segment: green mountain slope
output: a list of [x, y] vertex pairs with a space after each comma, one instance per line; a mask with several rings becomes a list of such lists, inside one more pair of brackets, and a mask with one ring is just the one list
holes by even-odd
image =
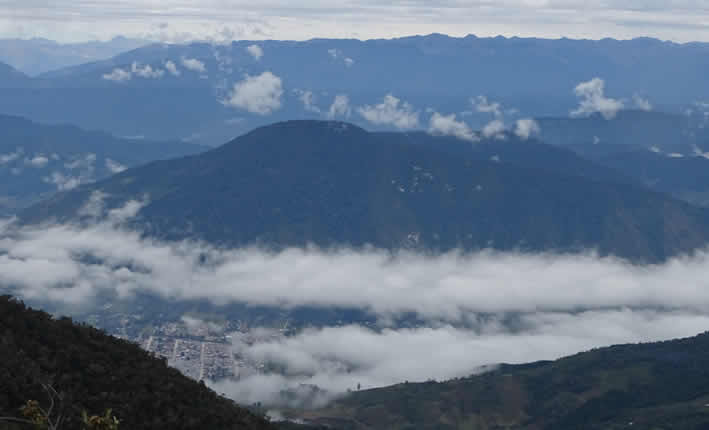
[[[0, 303], [0, 416], [19, 417], [19, 408], [29, 400], [38, 400], [46, 410], [49, 400], [41, 385], [51, 385], [64, 398], [54, 406], [61, 409], [65, 419], [63, 429], [79, 429], [82, 410], [100, 416], [109, 408], [121, 422], [121, 429], [271, 429], [270, 424], [228, 400], [220, 397], [205, 386], [184, 376], [161, 360], [152, 356], [134, 344], [111, 337], [91, 327], [78, 325], [65, 318], [55, 320], [46, 313], [29, 309], [7, 296], [0, 296]], [[0, 428], [7, 429], [19, 428], [0, 422]]]
[[387, 388], [353, 393], [322, 410], [294, 413], [313, 422], [333, 425], [341, 429], [467, 429], [536, 429], [704, 429], [709, 427], [709, 333], [694, 338], [650, 344], [616, 346], [583, 353], [556, 361], [514, 366], [504, 365], [490, 373], [442, 383], [403, 384]]
[[75, 221], [94, 190], [106, 193], [105, 209], [116, 208], [133, 199], [151, 198], [133, 223], [150, 235], [167, 239], [194, 237], [232, 246], [259, 244], [271, 247], [303, 246], [311, 243], [322, 246], [373, 246], [390, 249], [416, 248], [434, 251], [487, 249], [535, 251], [575, 251], [590, 249], [635, 260], [656, 261], [704, 246], [709, 237], [706, 212], [642, 188], [535, 168], [523, 167], [519, 164], [482, 160], [476, 154], [454, 154], [436, 148], [435, 144], [383, 143], [381, 136], [342, 122], [293, 121], [260, 128], [217, 149], [195, 156], [159, 162], [126, 171], [105, 181], [61, 194], [23, 212], [24, 222], [61, 221]]

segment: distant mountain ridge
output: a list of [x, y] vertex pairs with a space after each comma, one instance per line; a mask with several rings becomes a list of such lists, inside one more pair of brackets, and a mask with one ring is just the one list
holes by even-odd
[[[706, 212], [659, 194], [603, 176], [609, 171], [601, 169], [587, 177], [555, 171], [538, 160], [524, 163], [524, 156], [508, 164], [503, 157], [483, 160], [473, 149], [456, 154], [445, 148], [446, 139], [420, 134], [418, 144], [339, 122], [292, 121], [259, 128], [217, 149], [195, 156], [155, 163], [125, 171], [107, 180], [58, 195], [21, 213], [23, 222], [78, 221], [80, 210], [94, 191], [102, 191], [107, 209], [118, 207], [133, 199], [140, 200], [147, 194], [150, 200], [133, 223], [150, 235], [167, 239], [199, 238], [229, 246], [262, 245], [276, 248], [314, 244], [321, 246], [373, 246], [390, 249], [413, 248], [440, 252], [457, 248], [471, 251], [487, 248], [502, 250], [570, 252], [592, 249], [638, 261], [657, 261], [702, 247], [709, 241], [709, 224]], [[547, 152], [559, 151], [577, 166], [588, 166], [587, 161], [575, 157], [572, 153], [549, 146]], [[501, 148], [515, 148], [513, 143], [499, 143]]]
[[[501, 104], [504, 112], [518, 111], [520, 115], [545, 117], [566, 115], [579, 104], [573, 90], [578, 84], [596, 77], [606, 80], [606, 96], [626, 100], [626, 108], [633, 108], [632, 98], [638, 93], [660, 109], [679, 113], [694, 102], [709, 99], [709, 86], [704, 78], [709, 65], [709, 44], [678, 44], [649, 39], [620, 40], [578, 40], [562, 39], [450, 37], [435, 34], [384, 40], [316, 39], [302, 42], [282, 41], [240, 41], [222, 45], [195, 43], [184, 45], [153, 44], [123, 53], [113, 58], [49, 72], [27, 82], [26, 88], [5, 94], [0, 101], [0, 111], [51, 122], [70, 122], [86, 128], [100, 128], [119, 135], [142, 134], [154, 139], [196, 138], [204, 143], [219, 144], [229, 137], [269, 123], [291, 119], [326, 119], [336, 95], [347, 95], [352, 109], [333, 119], [347, 120], [368, 127], [388, 127], [380, 124], [370, 124], [358, 114], [357, 107], [376, 105], [386, 94], [392, 94], [421, 112], [422, 127], [426, 127], [428, 107], [442, 113], [463, 115], [473, 128], [479, 128], [491, 118], [471, 107], [470, 98], [483, 95]], [[281, 79], [281, 106], [268, 116], [223, 103], [238, 82], [268, 72]], [[256, 44], [263, 55], [252, 55], [248, 49]]]
[[0, 115], [0, 215], [10, 215], [27, 206], [58, 191], [64, 191], [85, 183], [101, 179], [125, 169], [155, 160], [171, 158], [200, 152], [206, 148], [184, 142], [155, 142], [114, 137], [106, 133], [85, 131], [73, 126], [38, 124], [23, 118]]
[[489, 373], [445, 382], [407, 383], [385, 388], [352, 393], [321, 410], [297, 412], [292, 415], [310, 422], [329, 425], [344, 430], [375, 429], [403, 429], [478, 430], [495, 428], [539, 430], [550, 429], [570, 429], [601, 430], [630, 428], [687, 430], [706, 428], [709, 424], [709, 373], [706, 369], [709, 362], [709, 333], [692, 338], [658, 343], [616, 346], [586, 352], [552, 362], [541, 362], [522, 365], [503, 365]]
[[149, 41], [118, 36], [108, 41], [97, 41], [65, 44], [41, 38], [25, 39], [0, 39], [0, 61], [6, 62], [27, 75], [36, 76], [49, 71], [77, 65], [93, 61], [107, 59], [120, 53], [140, 47], [150, 43]]

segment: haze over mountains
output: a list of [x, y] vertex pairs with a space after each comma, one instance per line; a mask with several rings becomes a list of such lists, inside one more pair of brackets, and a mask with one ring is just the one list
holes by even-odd
[[96, 41], [70, 44], [61, 44], [54, 41], [40, 38], [26, 39], [0, 39], [0, 61], [11, 65], [18, 70], [30, 76], [36, 76], [45, 72], [95, 61], [108, 59], [118, 54], [149, 44], [149, 42], [144, 40], [127, 38], [119, 36], [105, 42]]
[[86, 183], [101, 179], [131, 167], [152, 161], [196, 153], [206, 149], [197, 145], [180, 142], [153, 142], [141, 140], [119, 139], [102, 132], [88, 132], [70, 125], [41, 125], [22, 118], [0, 115], [0, 215], [10, 215], [58, 191], [66, 191]]

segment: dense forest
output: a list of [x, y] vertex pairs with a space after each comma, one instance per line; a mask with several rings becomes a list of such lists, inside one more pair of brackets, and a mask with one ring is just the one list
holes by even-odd
[[[132, 343], [115, 338], [89, 326], [76, 324], [69, 318], [55, 319], [47, 313], [31, 309], [9, 296], [1, 296], [0, 301], [0, 411], [0, 417], [24, 418], [28, 416], [28, 406], [48, 411], [54, 402], [50, 418], [54, 423], [63, 417], [62, 429], [83, 429], [84, 415], [102, 417], [108, 412], [119, 421], [121, 430], [160, 429], [273, 429], [268, 421], [221, 397], [201, 383], [191, 380], [168, 366], [164, 360], [152, 356]], [[0, 421], [0, 429], [18, 429], [34, 427]]]

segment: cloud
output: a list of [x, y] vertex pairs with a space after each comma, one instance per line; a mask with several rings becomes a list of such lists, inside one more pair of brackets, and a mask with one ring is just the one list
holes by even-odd
[[647, 111], [652, 111], [653, 107], [649, 100], [646, 99], [637, 94], [633, 94], [633, 99], [634, 107], [640, 110]]
[[456, 120], [456, 114], [444, 115], [437, 112], [434, 112], [430, 119], [429, 129], [429, 133], [435, 135], [452, 136], [473, 142], [478, 142], [480, 139], [465, 122]]
[[497, 102], [490, 102], [486, 96], [479, 96], [476, 98], [470, 100], [476, 110], [481, 113], [490, 113], [497, 117], [501, 117], [503, 116], [501, 104]]
[[260, 61], [264, 54], [263, 50], [259, 45], [255, 44], [251, 45], [246, 48], [247, 52], [257, 61]]
[[351, 109], [348, 95], [338, 94], [340, 95], [336, 95], [327, 113], [326, 118], [333, 119], [339, 116], [342, 117], [349, 118], [351, 114]]
[[244, 80], [235, 84], [227, 99], [223, 101], [225, 105], [242, 109], [255, 114], [264, 115], [268, 115], [281, 108], [281, 97], [283, 93], [282, 82], [279, 77], [268, 71], [256, 76], [247, 75]]
[[505, 139], [504, 130], [505, 132], [505, 125], [503, 121], [499, 119], [495, 119], [484, 126], [482, 130], [482, 133], [485, 138], [489, 138], [500, 139], [500, 140]]
[[358, 109], [359, 114], [368, 121], [377, 125], [390, 125], [402, 130], [418, 127], [419, 123], [419, 112], [413, 110], [413, 108], [408, 102], [403, 102], [391, 94], [387, 94], [384, 98], [382, 102], [373, 106], [366, 105]]
[[[107, 293], [115, 301], [149, 293], [173, 301], [207, 301], [217, 306], [232, 303], [271, 307], [286, 310], [305, 306], [337, 313], [336, 309], [358, 309], [371, 316], [371, 325], [318, 326], [286, 335], [252, 330], [247, 334], [234, 333], [234, 350], [244, 357], [280, 370], [278, 374], [244, 373], [238, 383], [224, 382], [213, 385], [241, 402], [283, 402], [283, 388], [303, 389], [301, 384], [315, 384], [335, 395], [359, 384], [366, 388], [400, 382], [451, 378], [481, 371], [480, 366], [551, 359], [595, 347], [617, 343], [659, 340], [691, 335], [704, 331], [709, 323], [709, 254], [705, 252], [650, 266], [636, 266], [614, 258], [600, 258], [591, 253], [571, 255], [483, 252], [468, 254], [425, 255], [403, 252], [396, 255], [373, 249], [367, 251], [298, 249], [270, 252], [255, 248], [224, 249], [197, 242], [162, 242], [126, 228], [124, 223], [137, 216], [149, 201], [148, 197], [114, 207], [106, 193], [92, 193], [82, 210], [85, 217], [108, 220], [99, 224], [24, 226], [0, 221], [0, 289], [25, 299], [58, 304], [100, 305], [98, 298]], [[325, 401], [330, 397], [321, 393], [313, 401]], [[200, 321], [182, 321], [197, 328]], [[307, 389], [303, 397], [314, 397]]]
[[45, 156], [40, 154], [41, 155], [35, 155], [34, 157], [25, 159], [25, 164], [35, 168], [42, 168], [46, 167], [49, 162], [49, 158]]
[[[390, 385], [406, 381], [421, 382], [431, 379], [441, 381], [482, 372], [499, 363], [516, 364], [544, 360], [551, 360], [594, 348], [614, 344], [664, 340], [695, 335], [706, 329], [709, 316], [692, 313], [662, 312], [622, 309], [575, 313], [538, 313], [519, 316], [516, 329], [508, 327], [502, 317], [481, 318], [474, 328], [461, 328], [448, 325], [429, 327], [376, 330], [354, 325], [306, 330], [293, 337], [269, 336], [253, 341], [237, 334], [233, 338], [234, 351], [241, 356], [269, 367], [281, 369], [280, 373], [245, 374], [238, 382], [226, 381], [214, 384], [214, 388], [241, 403], [250, 404], [261, 402], [274, 407], [320, 406], [334, 396], [360, 386], [364, 389]], [[315, 385], [326, 391], [311, 404], [303, 405], [303, 400], [310, 400], [307, 392], [295, 397], [283, 397], [282, 390], [296, 390], [305, 385]]]
[[165, 72], [161, 69], [154, 69], [149, 65], [141, 66], [138, 62], [133, 62], [131, 67], [131, 71], [133, 74], [143, 78], [150, 79], [158, 79], [162, 78]]
[[605, 81], [599, 78], [593, 78], [592, 80], [581, 83], [574, 89], [576, 96], [581, 99], [579, 107], [570, 114], [574, 117], [590, 116], [595, 113], [600, 113], [606, 120], [614, 119], [618, 112], [624, 108], [624, 101], [605, 97]]
[[127, 167], [109, 158], [106, 158], [105, 161], [106, 168], [112, 173], [114, 174], [119, 173], [124, 171], [128, 168]]
[[8, 164], [13, 162], [17, 160], [24, 155], [24, 150], [21, 148], [17, 148], [14, 152], [6, 154], [0, 154], [0, 165]]
[[66, 175], [60, 172], [52, 172], [51, 175], [43, 178], [43, 182], [55, 185], [58, 191], [66, 191], [71, 190], [86, 182], [87, 181], [82, 181], [81, 177]]
[[349, 57], [345, 56], [343, 52], [338, 49], [332, 48], [327, 50], [327, 51], [331, 58], [337, 60], [342, 59], [342, 60], [346, 67], [351, 67], [355, 64], [355, 60]]
[[173, 61], [169, 60], [165, 62], [165, 68], [171, 75], [176, 76], [176, 77], [181, 75], [181, 73], [177, 66]]
[[107, 74], [102, 74], [102, 79], [117, 82], [124, 82], [130, 80], [132, 77], [131, 71], [127, 71], [120, 68], [114, 68], [112, 72]]
[[197, 59], [192, 58], [188, 58], [182, 57], [181, 60], [182, 65], [187, 69], [196, 72], [202, 73], [206, 73], [207, 71], [205, 63]]
[[314, 93], [312, 91], [296, 89], [292, 91], [296, 95], [303, 105], [304, 109], [309, 112], [320, 113], [321, 111], [319, 107], [317, 106]]
[[384, 3], [373, 3], [369, 0], [330, 1], [325, 8], [320, 0], [304, 0], [294, 7], [292, 2], [277, 0], [267, 2], [252, 0], [208, 0], [196, 4], [180, 0], [165, 0], [158, 4], [144, 0], [125, 0], [114, 6], [93, 1], [63, 2], [62, 7], [48, 8], [43, 0], [25, 0], [21, 2], [0, 2], [0, 34], [4, 37], [54, 37], [66, 41], [106, 39], [116, 35], [142, 36], [148, 39], [181, 43], [197, 40], [223, 43], [238, 40], [274, 39], [303, 40], [325, 37], [371, 39], [438, 32], [443, 28], [450, 34], [465, 35], [473, 28], [478, 36], [517, 36], [589, 38], [606, 36], [626, 39], [642, 36], [650, 36], [677, 41], [708, 40], [705, 24], [709, 15], [703, 2], [695, 0], [682, 0], [667, 2], [627, 1], [581, 2], [577, 0], [534, 1], [528, 0], [509, 0], [493, 3], [483, 0], [432, 2], [397, 0]]
[[533, 119], [526, 118], [528, 119], [521, 119], [516, 121], [515, 129], [514, 132], [516, 136], [523, 140], [527, 140], [534, 135], [537, 135], [541, 133], [541, 129], [538, 123]]

